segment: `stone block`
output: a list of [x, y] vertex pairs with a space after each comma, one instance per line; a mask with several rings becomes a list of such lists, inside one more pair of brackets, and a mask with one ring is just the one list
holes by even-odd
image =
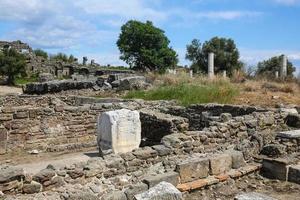
[[284, 131], [277, 134], [277, 137], [291, 139], [296, 139], [300, 138], [300, 130], [294, 130], [290, 131]]
[[177, 186], [179, 182], [179, 174], [175, 172], [169, 172], [162, 174], [158, 174], [154, 176], [151, 176], [147, 177], [143, 180], [148, 186], [150, 188], [158, 184], [163, 181], [170, 183], [175, 186]]
[[27, 194], [30, 194], [37, 193], [42, 191], [42, 185], [40, 183], [33, 181], [29, 184], [24, 184], [23, 187], [23, 192]]
[[273, 159], [269, 158], [264, 158], [266, 159], [263, 159], [262, 167], [261, 171], [260, 171], [262, 175], [268, 178], [281, 180], [285, 181], [287, 180], [288, 170], [288, 165], [292, 164], [296, 161], [282, 158]]
[[228, 154], [221, 154], [217, 155], [213, 155], [209, 160], [210, 160], [210, 173], [213, 175], [217, 175], [222, 174], [228, 171], [232, 168], [232, 156]]
[[293, 182], [299, 184], [300, 184], [300, 165], [293, 165], [289, 167], [288, 176], [288, 181]]
[[0, 155], [3, 154], [5, 154], [6, 153], [7, 141], [8, 138], [7, 131], [3, 126], [0, 126]]
[[14, 167], [9, 167], [5, 168], [0, 168], [0, 184], [3, 183], [5, 183], [17, 180], [18, 181], [19, 181], [25, 178], [24, 170], [22, 168]]
[[135, 194], [135, 199], [138, 200], [179, 200], [183, 200], [182, 194], [181, 193], [176, 187], [169, 183], [165, 182], [161, 182], [161, 183], [151, 188], [147, 191], [143, 193], [136, 195]]
[[9, 121], [13, 119], [13, 115], [11, 114], [5, 114], [1, 113], [0, 116], [0, 121]]
[[149, 147], [143, 147], [145, 148], [140, 148], [135, 150], [134, 152], [133, 150], [133, 155], [137, 156], [136, 157], [136, 158], [144, 160], [151, 158], [153, 158], [157, 156], [158, 155], [157, 151], [156, 151]]
[[163, 145], [155, 145], [151, 147], [156, 151], [157, 151], [159, 156], [165, 156], [170, 154], [172, 150], [169, 148]]
[[104, 150], [111, 149], [115, 153], [124, 153], [129, 152], [139, 147], [141, 140], [141, 123], [139, 117], [139, 112], [135, 111], [131, 111], [126, 109], [121, 109], [123, 110], [118, 110], [106, 112], [101, 114], [98, 118], [97, 128], [97, 132], [98, 138], [97, 136], [98, 145]]
[[127, 200], [127, 198], [124, 192], [120, 191], [113, 191], [111, 192], [110, 192], [106, 194], [101, 197], [101, 200]]
[[56, 175], [54, 170], [52, 169], [44, 169], [42, 170], [33, 176], [33, 180], [37, 181], [38, 182], [43, 183], [47, 181], [50, 181], [52, 177], [54, 177]]
[[209, 159], [207, 158], [196, 158], [192, 159], [188, 159], [178, 164], [177, 163], [176, 170], [180, 176], [180, 182], [183, 183], [184, 183], [196, 180], [200, 178], [204, 178], [208, 176], [209, 170]]
[[244, 159], [243, 153], [241, 151], [229, 150], [225, 152], [227, 153], [225, 154], [229, 154], [231, 156], [232, 160], [232, 167], [233, 169], [237, 169], [246, 165], [246, 163]]
[[127, 189], [126, 188], [125, 193], [126, 195], [128, 200], [134, 200], [134, 195], [135, 195], [139, 194], [148, 190], [148, 185], [144, 183], [139, 183], [132, 185]]
[[300, 128], [300, 115], [298, 114], [288, 114], [286, 118], [285, 117], [285, 122], [288, 126], [296, 128]]
[[14, 119], [24, 119], [29, 117], [29, 113], [25, 111], [23, 112], [16, 112], [13, 116]]

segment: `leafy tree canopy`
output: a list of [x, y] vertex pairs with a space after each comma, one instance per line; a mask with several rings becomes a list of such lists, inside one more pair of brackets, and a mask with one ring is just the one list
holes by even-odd
[[46, 52], [41, 49], [35, 49], [34, 52], [36, 56], [40, 56], [46, 59], [48, 58], [48, 56], [47, 52]]
[[16, 76], [21, 75], [25, 76], [26, 72], [25, 74], [26, 57], [22, 54], [18, 53], [16, 50], [12, 49], [5, 49], [1, 52], [0, 50], [0, 74], [8, 77], [7, 81], [9, 85], [14, 85], [14, 83]]
[[69, 63], [73, 63], [73, 62], [77, 61], [77, 58], [76, 58], [72, 55], [69, 56], [63, 53], [58, 53], [54, 55], [52, 55], [50, 56], [50, 60], [54, 60], [61, 61]]
[[192, 40], [191, 44], [188, 44], [187, 47], [186, 59], [190, 60], [192, 63], [191, 68], [196, 72], [200, 71], [201, 72], [207, 72], [208, 64], [208, 54], [211, 52], [215, 54], [215, 60], [214, 58], [215, 68], [216, 73], [226, 70], [229, 75], [231, 75], [235, 69], [236, 70], [243, 68], [243, 63], [239, 61], [239, 52], [233, 40], [231, 39], [214, 37], [210, 40], [203, 43], [196, 39]]
[[169, 46], [170, 40], [165, 36], [164, 31], [154, 26], [152, 22], [148, 21], [145, 23], [133, 20], [131, 20], [124, 24], [121, 28], [121, 32], [118, 39], [117, 44], [121, 54], [120, 59], [124, 60], [132, 69], [146, 71], [144, 70], [149, 70], [164, 71], [168, 68], [172, 68], [176, 66], [178, 62], [177, 56], [176, 52]]
[[[261, 75], [273, 77], [275, 76], [275, 72], [278, 71], [280, 74], [280, 70], [282, 63], [283, 55], [279, 56], [276, 56], [258, 63], [257, 65], [257, 69], [256, 73], [257, 75]], [[288, 76], [292, 76], [296, 69], [290, 61], [288, 61], [287, 64], [287, 74]]]

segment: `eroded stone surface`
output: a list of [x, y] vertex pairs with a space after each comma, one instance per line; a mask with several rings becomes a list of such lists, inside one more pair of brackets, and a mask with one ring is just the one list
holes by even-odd
[[176, 171], [179, 173], [180, 177], [181, 183], [184, 183], [199, 179], [200, 178], [204, 178], [208, 176], [209, 170], [209, 159], [207, 158], [196, 158], [194, 159], [189, 159], [184, 161], [180, 163], [176, 166]]
[[132, 111], [125, 109], [111, 111], [102, 113], [98, 120], [97, 129], [98, 139], [97, 137], [98, 144], [103, 150], [110, 149], [115, 153], [124, 153], [132, 151], [134, 149], [138, 148], [141, 141], [141, 123], [139, 117], [139, 113], [136, 111]]
[[136, 200], [177, 200], [183, 200], [182, 194], [181, 193], [176, 187], [169, 183], [165, 182], [162, 182], [157, 185], [151, 188], [147, 191], [143, 193], [136, 195], [135, 196]]
[[294, 130], [290, 131], [284, 131], [277, 134], [277, 137], [285, 138], [294, 139], [300, 138], [300, 130]]

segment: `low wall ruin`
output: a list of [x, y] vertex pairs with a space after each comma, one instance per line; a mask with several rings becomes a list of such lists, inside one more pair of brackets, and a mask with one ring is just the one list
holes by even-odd
[[[161, 102], [123, 101], [124, 100], [103, 99], [80, 97], [72, 97], [28, 96], [25, 95], [21, 96], [10, 96], [2, 98], [0, 112], [0, 123], [1, 153], [23, 150], [27, 151], [36, 149], [42, 151], [62, 151], [96, 146], [96, 119], [98, 115], [105, 111], [124, 108], [135, 110], [140, 110], [142, 125], [142, 134], [143, 140], [141, 146], [148, 146], [159, 144], [164, 136], [176, 133], [186, 132], [189, 134], [201, 134], [202, 141], [219, 144], [234, 140], [238, 138], [246, 138], [250, 136], [257, 140], [261, 140], [257, 135], [257, 131], [269, 133], [271, 129], [281, 129], [284, 123], [285, 114], [275, 110], [261, 110], [251, 107], [243, 108], [238, 106], [218, 105], [203, 108], [201, 105], [184, 108]], [[194, 133], [190, 131], [203, 131]], [[210, 111], [215, 113], [210, 115]], [[221, 113], [225, 111], [229, 113]]]
[[[73, 145], [76, 149], [90, 145], [95, 147], [96, 138], [96, 117], [104, 111], [125, 108], [140, 111], [144, 144], [139, 148], [127, 153], [106, 155], [102, 158], [98, 157], [91, 158], [87, 161], [61, 167], [51, 165], [36, 174], [28, 174], [21, 169], [2, 166], [0, 178], [0, 190], [6, 194], [23, 193], [27, 194], [50, 191], [65, 199], [75, 199], [84, 194], [92, 199], [107, 199], [111, 196], [122, 196], [122, 199], [132, 199], [135, 194], [140, 193], [163, 181], [169, 182], [176, 186], [181, 192], [190, 191], [228, 180], [241, 177], [260, 169], [261, 165], [252, 162], [266, 144], [274, 142], [278, 131], [288, 129], [285, 123], [287, 114], [275, 109], [265, 110], [252, 107], [247, 107], [224, 105], [215, 105], [220, 111], [214, 110], [214, 106], [210, 104], [209, 109], [203, 105], [192, 106], [187, 108], [175, 106], [172, 102], [159, 101], [155, 102], [113, 100], [77, 97], [19, 96], [13, 96], [2, 99], [0, 116], [1, 124], [0, 134], [5, 130], [7, 139], [6, 152], [39, 148], [43, 151], [57, 151], [70, 150]], [[96, 190], [100, 185], [102, 190]], [[196, 168], [200, 165], [204, 167]]]

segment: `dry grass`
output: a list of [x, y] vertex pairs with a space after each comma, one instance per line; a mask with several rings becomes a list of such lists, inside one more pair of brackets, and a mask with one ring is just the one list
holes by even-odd
[[240, 104], [257, 105], [267, 107], [275, 107], [279, 105], [279, 104], [283, 104], [288, 105], [286, 104], [300, 105], [300, 85], [295, 82], [286, 82], [272, 81], [264, 79], [258, 80], [248, 80], [245, 82], [240, 84], [236, 84], [240, 89], [240, 95], [236, 97], [234, 101], [236, 104]]

